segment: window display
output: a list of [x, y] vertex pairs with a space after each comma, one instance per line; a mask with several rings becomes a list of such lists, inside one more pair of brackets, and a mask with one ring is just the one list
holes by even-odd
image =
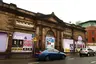
[[13, 35], [12, 49], [11, 51], [14, 52], [32, 52], [33, 46], [32, 41], [33, 37], [31, 36], [34, 34], [29, 34], [25, 33], [15, 32]]

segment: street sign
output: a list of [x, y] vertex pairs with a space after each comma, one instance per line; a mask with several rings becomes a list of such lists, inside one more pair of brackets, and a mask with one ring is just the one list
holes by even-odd
[[32, 38], [36, 37], [35, 36], [34, 32], [32, 35]]

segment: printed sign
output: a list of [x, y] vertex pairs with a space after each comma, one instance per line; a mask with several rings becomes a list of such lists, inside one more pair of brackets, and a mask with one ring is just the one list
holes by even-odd
[[47, 50], [49, 48], [55, 48], [55, 38], [53, 37], [46, 37], [46, 46]]
[[[32, 49], [33, 49], [32, 39], [33, 39], [33, 37], [32, 34], [28, 34], [28, 33], [14, 32], [14, 34], [13, 34], [13, 40], [16, 40], [16, 43], [13, 44], [16, 44], [16, 46], [14, 46], [15, 47], [15, 49], [12, 48], [12, 50], [13, 52], [32, 52]], [[22, 43], [22, 49], [20, 48], [19, 50], [18, 47], [20, 47], [20, 45], [18, 45]], [[19, 41], [22, 40], [22, 42]], [[16, 43], [17, 43], [17, 44]], [[17, 47], [18, 46], [18, 47]]]

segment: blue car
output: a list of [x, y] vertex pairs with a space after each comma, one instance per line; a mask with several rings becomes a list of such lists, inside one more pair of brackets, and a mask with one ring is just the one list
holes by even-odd
[[45, 50], [38, 55], [38, 59], [40, 60], [44, 60], [47, 61], [51, 60], [64, 59], [66, 58], [66, 54], [55, 49], [49, 49]]

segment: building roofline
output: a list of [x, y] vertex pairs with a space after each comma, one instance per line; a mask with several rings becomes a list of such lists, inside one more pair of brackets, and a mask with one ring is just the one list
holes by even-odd
[[79, 23], [79, 25], [84, 24], [90, 22], [95, 22], [96, 24], [96, 20], [90, 20], [83, 22]]

